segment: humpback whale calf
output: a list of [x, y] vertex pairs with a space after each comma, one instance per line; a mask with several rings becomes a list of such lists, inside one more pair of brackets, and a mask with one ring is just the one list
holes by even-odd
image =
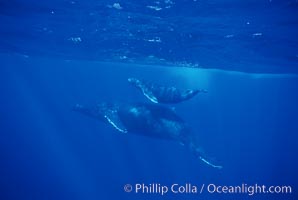
[[219, 169], [223, 167], [214, 164], [207, 160], [206, 156], [201, 152], [194, 142], [194, 138], [187, 124], [171, 109], [162, 105], [156, 104], [139, 103], [129, 104], [115, 104], [102, 103], [93, 108], [88, 108], [78, 104], [73, 107], [74, 110], [106, 123], [112, 126], [118, 131], [122, 133], [129, 133], [147, 136], [149, 137], [170, 140], [178, 142], [188, 148], [195, 156], [208, 165]]
[[128, 82], [142, 91], [142, 92], [148, 99], [154, 103], [158, 103], [171, 104], [178, 103], [189, 99], [193, 97], [200, 92], [202, 92], [206, 93], [208, 91], [204, 90], [194, 89], [195, 90], [190, 89], [180, 92], [177, 88], [173, 87], [168, 87], [162, 86], [146, 81], [141, 80], [134, 78], [128, 78]]

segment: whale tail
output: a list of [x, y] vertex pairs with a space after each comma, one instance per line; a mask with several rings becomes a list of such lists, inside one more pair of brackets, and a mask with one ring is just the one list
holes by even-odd
[[192, 143], [190, 143], [189, 147], [191, 152], [198, 158], [203, 162], [208, 165], [214, 168], [221, 169], [222, 169], [222, 166], [220, 165], [216, 165], [214, 164], [210, 161], [209, 161], [205, 155], [205, 154], [201, 149], [197, 147]]
[[201, 89], [189, 89], [185, 91], [181, 94], [181, 98], [184, 100], [187, 100], [193, 97], [199, 93], [207, 93], [207, 90]]
[[189, 89], [187, 90], [182, 93], [181, 94], [181, 99], [186, 100], [187, 100], [193, 97], [199, 93], [200, 91], [196, 89], [195, 90]]

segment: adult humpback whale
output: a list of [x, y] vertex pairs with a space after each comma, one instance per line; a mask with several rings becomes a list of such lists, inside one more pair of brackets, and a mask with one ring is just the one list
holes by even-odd
[[74, 110], [104, 122], [113, 126], [117, 130], [122, 133], [131, 133], [156, 138], [176, 141], [188, 148], [194, 155], [205, 163], [215, 168], [222, 168], [221, 166], [215, 165], [206, 159], [206, 158], [196, 145], [192, 134], [187, 124], [171, 109], [162, 105], [141, 103], [131, 104], [112, 104], [102, 103], [93, 108], [88, 108], [78, 104], [74, 106]]
[[157, 85], [157, 84], [146, 81], [141, 80], [134, 78], [128, 78], [128, 82], [130, 83], [142, 91], [143, 94], [151, 101], [155, 103], [159, 103], [170, 104], [178, 103], [189, 99], [193, 97], [200, 92], [202, 92], [206, 93], [208, 91], [204, 90], [194, 89], [195, 90], [190, 89], [180, 92], [177, 88], [173, 87], [168, 87]]

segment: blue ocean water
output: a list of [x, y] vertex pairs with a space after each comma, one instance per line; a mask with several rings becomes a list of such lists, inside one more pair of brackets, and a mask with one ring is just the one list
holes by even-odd
[[[0, 58], [1, 62], [0, 73], [0, 120], [0, 199], [184, 199], [297, 199], [297, 171], [298, 95], [298, 28], [297, 1], [216, 0], [207, 2], [196, 0], [132, 1], [65, 1], [61, 0], [49, 1], [19, 0], [7, 1], [1, 0], [0, 5]], [[126, 81], [130, 77], [136, 77], [183, 89], [194, 88], [206, 89], [208, 93], [199, 94], [190, 100], [170, 106], [190, 125], [204, 151], [213, 161], [222, 165], [222, 169], [215, 169], [198, 160], [185, 148], [178, 143], [130, 134], [121, 134], [111, 126], [71, 111], [74, 104], [93, 105], [103, 101], [118, 102], [150, 102]], [[293, 193], [257, 194], [251, 195], [247, 193], [238, 194], [210, 193], [205, 188], [211, 184], [222, 186], [254, 185], [279, 186], [291, 186]], [[139, 184], [167, 186], [191, 184], [198, 187], [198, 193], [169, 193], [162, 195], [157, 192], [125, 192], [123, 186]], [[201, 195], [200, 190], [204, 183], [205, 189]]]

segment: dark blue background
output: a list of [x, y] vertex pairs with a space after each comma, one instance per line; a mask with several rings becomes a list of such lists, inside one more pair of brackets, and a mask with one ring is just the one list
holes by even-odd
[[[0, 1], [0, 147], [0, 199], [191, 199], [251, 199], [247, 194], [237, 195], [218, 195], [205, 193], [201, 195], [167, 195], [163, 197], [156, 195], [125, 193], [122, 187], [128, 183], [158, 183], [168, 185], [175, 183], [237, 185], [245, 184], [292, 185], [293, 194], [258, 194], [251, 198], [255, 199], [295, 199], [297, 183], [298, 84], [297, 35], [297, 1], [210, 1], [206, 3], [199, 1], [175, 1], [168, 10], [163, 0], [159, 6], [163, 8], [160, 12], [146, 8], [157, 3], [144, 1], [119, 1], [123, 9], [108, 8], [114, 1], [41, 1]], [[198, 88], [209, 90], [207, 94], [200, 94], [188, 101], [175, 106], [176, 111], [191, 127], [206, 154], [225, 167], [221, 170], [212, 169], [198, 160], [179, 144], [128, 134], [121, 134], [109, 126], [74, 112], [70, 109], [76, 103], [91, 105], [104, 101], [137, 102], [149, 102], [137, 90], [127, 83], [127, 77], [136, 77], [183, 89]], [[70, 37], [80, 37], [83, 41], [76, 43], [71, 41]], [[160, 37], [162, 42], [147, 42]]]

